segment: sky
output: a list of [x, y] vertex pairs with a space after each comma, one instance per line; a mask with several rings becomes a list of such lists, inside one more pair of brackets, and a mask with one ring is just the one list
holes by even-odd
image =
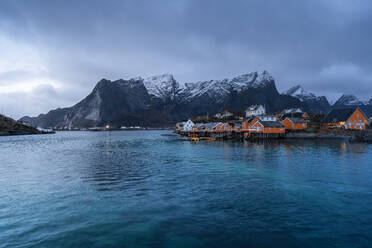
[[355, 95], [363, 100], [372, 99], [372, 14], [372, 0], [285, 0], [236, 0], [232, 1], [168, 0], [153, 1], [149, 0], [118, 1], [72, 0], [57, 1], [41, 0], [0, 0], [0, 112], [17, 119], [25, 115], [34, 116], [56, 108], [72, 106], [89, 94], [100, 79], [126, 79], [139, 76], [144, 77], [166, 73], [173, 74], [177, 81], [184, 82], [229, 78], [250, 72], [266, 70], [274, 77], [278, 90], [282, 92], [299, 83], [308, 91], [328, 97], [332, 103], [344, 93]]

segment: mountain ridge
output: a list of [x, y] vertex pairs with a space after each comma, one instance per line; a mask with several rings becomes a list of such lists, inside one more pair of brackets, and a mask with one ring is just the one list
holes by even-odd
[[237, 110], [241, 111], [253, 104], [264, 104], [268, 112], [280, 111], [286, 108], [300, 107], [306, 111], [325, 109], [329, 107], [329, 103], [325, 97], [318, 97], [311, 95], [311, 99], [301, 99], [298, 95], [294, 96], [290, 94], [280, 94], [277, 89], [274, 78], [266, 71], [243, 74], [229, 79], [199, 81], [192, 83], [180, 83], [170, 74], [163, 74], [146, 78], [138, 77], [125, 80], [123, 79], [113, 80], [101, 79], [95, 86], [90, 94], [72, 107], [55, 109], [35, 117], [26, 116], [20, 119], [35, 126], [59, 128], [89, 127], [102, 126], [108, 124], [115, 126], [137, 125], [146, 126], [166, 126], [193, 116], [213, 114], [225, 109]]

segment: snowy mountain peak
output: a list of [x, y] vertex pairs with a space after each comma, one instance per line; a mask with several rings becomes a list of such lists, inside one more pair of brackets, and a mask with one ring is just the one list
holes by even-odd
[[161, 74], [163, 75], [159, 75], [146, 78], [143, 82], [149, 94], [163, 99], [164, 100], [169, 99], [167, 98], [174, 99], [181, 89], [179, 83], [174, 79], [173, 75], [169, 74]]
[[265, 70], [260, 74], [258, 76], [258, 81], [262, 81], [260, 82], [267, 81], [272, 81], [274, 80], [272, 76]]
[[345, 94], [338, 99], [334, 105], [354, 106], [357, 105], [364, 105], [365, 103], [358, 98], [353, 95], [349, 95]]
[[302, 101], [304, 101], [314, 99], [316, 98], [315, 94], [305, 91], [303, 87], [301, 85], [297, 85], [284, 92], [284, 94], [292, 96], [297, 98]]

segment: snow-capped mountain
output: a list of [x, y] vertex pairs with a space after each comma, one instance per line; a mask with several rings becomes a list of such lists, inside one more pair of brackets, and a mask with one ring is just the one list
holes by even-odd
[[335, 102], [334, 106], [351, 106], [366, 105], [369, 103], [367, 102], [361, 101], [360, 99], [353, 95], [348, 95], [344, 94]]
[[254, 72], [229, 79], [215, 80], [201, 81], [194, 83], [189, 83], [181, 84], [174, 79], [173, 75], [169, 74], [165, 74], [144, 79], [143, 82], [149, 94], [155, 97], [163, 99], [170, 99], [172, 100], [179, 99], [183, 102], [206, 94], [210, 97], [222, 99], [220, 97], [225, 95], [232, 91], [239, 91], [251, 88], [256, 88], [272, 86], [274, 81], [271, 75], [268, 72], [264, 71], [262, 73]]
[[203, 81], [183, 84], [176, 81], [172, 75], [165, 74], [144, 79], [139, 77], [126, 80], [121, 79], [114, 81], [104, 79], [98, 82], [91, 94], [72, 107], [53, 110], [46, 114], [42, 114], [37, 117], [25, 117], [20, 119], [33, 125], [43, 127], [62, 127], [66, 128], [81, 127], [103, 126], [109, 124], [113, 126], [129, 125], [160, 126], [169, 125], [192, 116], [211, 114], [227, 109], [243, 111], [249, 106], [255, 104], [264, 104], [268, 112], [279, 111], [286, 108], [298, 107], [307, 108], [300, 100], [291, 96], [279, 94], [272, 76], [265, 71], [260, 73], [256, 72], [245, 74], [229, 79]]
[[[169, 74], [163, 74], [161, 75], [149, 77], [143, 80], [144, 85], [150, 95], [166, 100], [168, 99], [173, 100], [179, 95], [181, 90], [183, 90], [184, 86], [180, 86], [180, 84], [174, 79], [173, 75]], [[142, 78], [137, 78], [140, 79]]]
[[330, 105], [326, 97], [324, 96], [316, 96], [314, 93], [308, 92], [300, 85], [297, 85], [284, 92], [285, 95], [288, 95], [294, 97], [298, 99], [302, 102], [308, 105], [308, 109], [313, 112], [326, 112], [330, 109]]

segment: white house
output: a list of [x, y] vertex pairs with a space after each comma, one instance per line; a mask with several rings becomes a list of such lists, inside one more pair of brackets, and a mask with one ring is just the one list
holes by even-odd
[[186, 131], [192, 131], [192, 129], [195, 125], [195, 123], [193, 123], [189, 118], [189, 120], [183, 123], [183, 130]]
[[260, 115], [264, 115], [266, 114], [266, 110], [264, 106], [262, 105], [253, 105], [249, 107], [248, 107], [245, 112], [246, 112], [246, 117], [256, 116]]

